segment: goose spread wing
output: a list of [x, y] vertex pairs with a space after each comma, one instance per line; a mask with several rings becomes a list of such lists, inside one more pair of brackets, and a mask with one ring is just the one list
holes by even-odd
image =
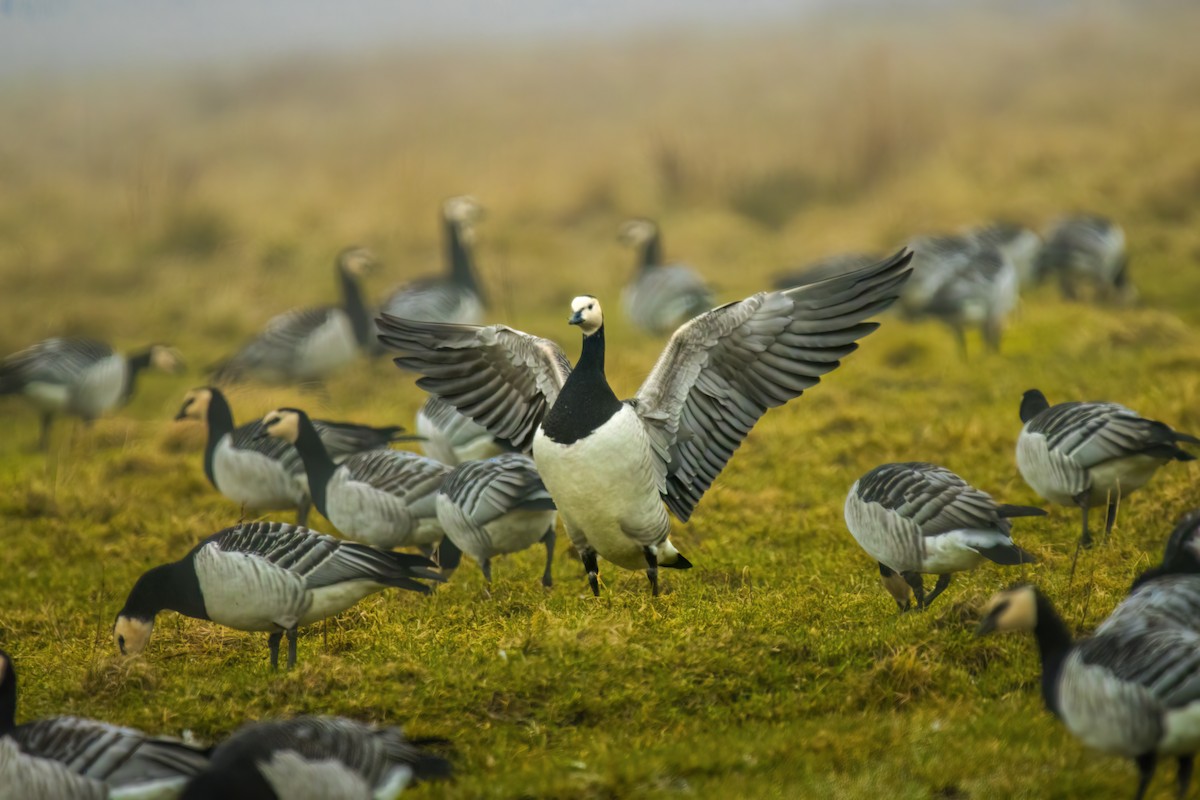
[[886, 464], [876, 468], [863, 477], [858, 484], [858, 496], [865, 502], [875, 502], [916, 523], [923, 535], [932, 536], [954, 530], [970, 529], [983, 530], [997, 529], [1007, 531], [1009, 524], [1000, 518], [996, 505], [989, 495], [973, 487], [956, 474], [942, 467], [928, 463], [910, 462]]
[[634, 400], [634, 407], [648, 425], [658, 460], [659, 490], [671, 512], [686, 522], [700, 499], [761, 415], [769, 408], [779, 406], [818, 383], [821, 376], [839, 366], [840, 359], [858, 347], [855, 341], [877, 328], [877, 324], [862, 321], [891, 305], [907, 275], [911, 253], [903, 251], [872, 267], [792, 289], [758, 294], [741, 301], [721, 306], [691, 320], [676, 331]]
[[442, 398], [497, 437], [510, 441], [516, 449], [530, 451], [534, 434], [547, 410], [555, 401], [570, 372], [570, 363], [557, 343], [500, 325], [482, 327], [408, 320], [383, 314], [378, 321], [381, 342], [403, 353], [394, 360], [398, 366], [421, 374], [416, 385]]

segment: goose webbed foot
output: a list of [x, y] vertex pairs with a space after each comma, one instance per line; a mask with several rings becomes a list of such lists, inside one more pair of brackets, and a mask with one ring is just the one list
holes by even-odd
[[599, 597], [598, 566], [597, 553], [589, 548], [580, 552], [580, 557], [587, 574], [587, 579], [594, 596]]
[[1186, 797], [1192, 775], [1194, 763], [1194, 758], [1191, 754], [1178, 757], [1177, 786], [1177, 797], [1182, 800]]
[[652, 596], [658, 597], [659, 592], [658, 581], [658, 564], [656, 555], [652, 548], [648, 547], [643, 547], [643, 551], [647, 564], [646, 574], [649, 580], [652, 591]]
[[546, 560], [543, 575], [541, 580], [544, 587], [549, 588], [552, 586], [552, 566], [556, 540], [554, 527], [551, 525], [543, 536], [541, 540], [545, 547], [546, 551]]
[[289, 670], [294, 667], [297, 659], [297, 650], [298, 628], [292, 628], [287, 631], [288, 645], [288, 651], [286, 667]]
[[277, 631], [269, 634], [268, 642], [270, 657], [270, 666], [273, 671], [278, 671], [279, 651], [283, 633], [282, 631]]
[[42, 452], [48, 452], [50, 448], [50, 439], [53, 420], [53, 415], [49, 413], [45, 413], [41, 415], [40, 434], [38, 449]]
[[1135, 761], [1139, 770], [1139, 781], [1137, 791], [1135, 795], [1135, 800], [1143, 800], [1154, 773], [1156, 765], [1156, 755], [1153, 751], [1136, 757]]

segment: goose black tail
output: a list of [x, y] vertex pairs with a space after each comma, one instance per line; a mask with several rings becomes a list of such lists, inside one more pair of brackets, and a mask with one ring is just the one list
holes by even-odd
[[1041, 508], [1006, 504], [1002, 504], [997, 509], [998, 513], [1001, 518], [1034, 517], [1032, 516], [1046, 516], [1047, 512]]

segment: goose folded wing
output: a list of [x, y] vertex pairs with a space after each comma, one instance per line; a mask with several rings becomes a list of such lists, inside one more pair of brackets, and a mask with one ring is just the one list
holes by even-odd
[[1148, 628], [1167, 625], [1185, 628], [1200, 634], [1200, 576], [1194, 575], [1155, 574], [1158, 570], [1152, 569], [1139, 577], [1134, 589], [1098, 627], [1097, 632], [1105, 632], [1119, 626], [1140, 626]]
[[1119, 680], [1144, 687], [1161, 706], [1167, 709], [1179, 708], [1200, 701], [1200, 634], [1168, 625], [1153, 625], [1147, 628], [1135, 624], [1111, 627], [1105, 635], [1086, 640], [1079, 645], [1079, 654], [1085, 664], [1101, 667]]
[[1051, 445], [1069, 454], [1076, 463], [1086, 469], [1113, 460], [1138, 455], [1166, 458], [1171, 458], [1180, 452], [1175, 443], [1181, 439], [1185, 441], [1191, 437], [1182, 436], [1163, 423], [1143, 418], [1125, 407], [1115, 404], [1080, 404], [1071, 418], [1075, 423], [1069, 428], [1060, 431], [1057, 441], [1051, 436]]
[[379, 428], [357, 424], [313, 419], [313, 424], [329, 455], [336, 461], [358, 452], [386, 447], [390, 442], [397, 440], [404, 431], [402, 426], [390, 426]]
[[113, 349], [104, 343], [88, 339], [53, 338], [38, 343], [7, 357], [0, 366], [0, 375], [15, 377], [20, 383], [41, 382], [55, 384], [67, 384], [77, 380], [80, 373], [100, 361], [113, 355]]
[[995, 503], [988, 495], [966, 483], [962, 478], [942, 467], [925, 463], [887, 464], [860, 480], [859, 496], [866, 502], [876, 502], [912, 520], [926, 537], [963, 529], [987, 530], [1007, 527], [1007, 523], [1000, 519]]
[[878, 327], [864, 320], [891, 305], [908, 274], [909, 252], [904, 251], [871, 267], [793, 289], [764, 293], [711, 310], [691, 320], [676, 331], [634, 400], [634, 407], [648, 425], [657, 462], [658, 488], [670, 510], [683, 522], [689, 518], [697, 503], [764, 411], [795, 398], [840, 364], [840, 359], [857, 348], [856, 341]]
[[483, 461], [472, 462], [459, 468], [444, 490], [453, 495], [455, 505], [476, 525], [483, 526], [515, 510], [552, 510], [555, 506], [532, 462], [526, 457], [513, 454]]
[[237, 427], [231, 434], [231, 442], [235, 449], [258, 453], [269, 458], [290, 465], [299, 463], [302, 467], [302, 462], [294, 446], [288, 442], [278, 438], [267, 435], [260, 420]]
[[17, 726], [12, 735], [25, 753], [61, 762], [77, 773], [118, 785], [176, 777], [184, 777], [198, 774], [207, 764], [207, 757], [202, 751], [175, 740], [150, 737], [140, 731], [78, 717], [54, 717]]
[[231, 360], [235, 364], [253, 365], [257, 364], [274, 365], [285, 363], [294, 357], [304, 341], [329, 321], [331, 315], [336, 309], [329, 307], [315, 307], [291, 310], [272, 318], [261, 333], [248, 343]]
[[351, 481], [368, 485], [375, 490], [386, 492], [398, 498], [410, 501], [427, 496], [437, 491], [449, 471], [448, 467], [430, 459], [402, 451], [380, 450], [356, 454], [345, 462]]
[[510, 441], [516, 449], [530, 451], [534, 434], [547, 410], [554, 403], [570, 371], [570, 364], [556, 343], [499, 325], [485, 327], [416, 321], [383, 314], [378, 321], [381, 342], [402, 352], [394, 361], [399, 367], [422, 374], [416, 385], [444, 400], [495, 436]]

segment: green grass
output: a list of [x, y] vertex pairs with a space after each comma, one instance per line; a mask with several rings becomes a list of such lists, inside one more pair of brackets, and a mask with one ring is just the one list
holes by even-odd
[[[1079, 519], [1069, 508], [1016, 525], [1015, 539], [1043, 560], [1025, 571], [987, 567], [959, 578], [928, 613], [899, 616], [840, 517], [846, 489], [864, 472], [885, 460], [936, 460], [1007, 503], [1036, 503], [1013, 461], [1021, 392], [1037, 385], [1052, 399], [1112, 399], [1192, 432], [1200, 431], [1199, 230], [1200, 162], [1193, 10], [1128, 19], [1116, 11], [1049, 20], [1036, 32], [1000, 19], [939, 30], [896, 19], [765, 35], [516, 52], [375, 59], [364, 63], [278, 66], [251, 74], [49, 83], [0, 90], [0, 114], [25, 121], [0, 147], [0, 293], [6, 300], [0, 346], [6, 352], [57, 332], [97, 333], [124, 347], [164, 340], [181, 347], [193, 370], [183, 377], [146, 376], [131, 406], [89, 429], [61, 423], [49, 459], [31, 452], [37, 417], [16, 399], [0, 399], [0, 645], [14, 654], [22, 680], [20, 719], [74, 712], [165, 733], [217, 739], [248, 719], [298, 712], [342, 713], [453, 740], [457, 780], [417, 790], [415, 797], [833, 796], [851, 798], [1128, 797], [1136, 780], [1130, 764], [1083, 750], [1041, 706], [1033, 641], [972, 636], [978, 608], [993, 591], [1022, 577], [1042, 584], [1077, 631], [1091, 630], [1156, 555], [1176, 516], [1200, 503], [1193, 466], [1173, 464], [1125, 503], [1111, 543], [1084, 554], [1073, 586], [1066, 579]], [[652, 600], [644, 575], [604, 567], [602, 597], [592, 599], [578, 565], [560, 548], [553, 590], [542, 590], [537, 550], [497, 561], [491, 598], [470, 563], [432, 597], [387, 592], [302, 635], [298, 669], [272, 675], [263, 637], [163, 614], [145, 656], [126, 662], [114, 655], [110, 623], [137, 575], [239, 518], [202, 476], [200, 430], [171, 420], [187, 387], [275, 311], [332, 296], [332, 254], [354, 240], [376, 249], [386, 269], [369, 283], [374, 295], [437, 264], [436, 203], [456, 191], [476, 192], [493, 214], [482, 224], [478, 258], [497, 303], [492, 317], [561, 341], [574, 357], [578, 333], [564, 324], [569, 297], [587, 290], [607, 302], [610, 379], [620, 396], [632, 394], [662, 346], [628, 329], [616, 299], [633, 259], [612, 240], [624, 213], [660, 216], [669, 253], [695, 263], [730, 300], [764, 287], [773, 271], [835, 249], [891, 248], [910, 235], [1003, 215], [1040, 226], [1064, 208], [1097, 209], [1125, 223], [1142, 304], [1129, 310], [1063, 305], [1048, 288], [1028, 296], [997, 357], [981, 353], [962, 363], [946, 330], [889, 317], [846, 364], [802, 400], [765, 416], [675, 540], [697, 568], [665, 576], [668, 593]], [[256, 387], [231, 393], [239, 421], [291, 403], [331, 417], [408, 424], [422, 399], [412, 381], [384, 360], [347, 370], [322, 397]], [[1169, 766], [1152, 789], [1166, 797]]]

